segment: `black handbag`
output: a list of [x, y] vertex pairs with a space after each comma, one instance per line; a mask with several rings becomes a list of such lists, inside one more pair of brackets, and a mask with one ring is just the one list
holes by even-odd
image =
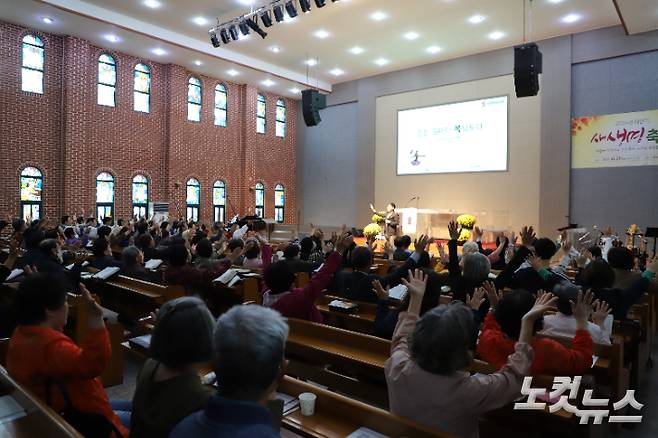
[[49, 379], [46, 384], [46, 403], [52, 407], [51, 402], [51, 387], [54, 385], [59, 389], [63, 397], [65, 404], [64, 410], [59, 413], [62, 418], [73, 427], [82, 435], [87, 438], [110, 438], [113, 431], [117, 437], [122, 437], [121, 433], [112, 422], [103, 415], [98, 413], [80, 411], [73, 406], [68, 392], [62, 382], [55, 379]]

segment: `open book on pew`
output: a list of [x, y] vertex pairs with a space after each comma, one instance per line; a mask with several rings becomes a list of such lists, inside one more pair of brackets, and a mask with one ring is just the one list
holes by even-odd
[[255, 273], [247, 269], [241, 269], [231, 268], [226, 271], [219, 277], [213, 280], [213, 282], [218, 282], [226, 285], [231, 288], [241, 281], [241, 277], [259, 276]]
[[386, 435], [384, 435], [365, 427], [361, 427], [346, 437], [347, 438], [390, 438]]
[[120, 267], [108, 267], [104, 269], [95, 274], [92, 278], [103, 280], [107, 280], [108, 279], [112, 276], [116, 274], [120, 271]]
[[17, 419], [26, 416], [27, 414], [25, 410], [11, 395], [0, 396], [0, 425]]
[[145, 263], [145, 269], [152, 270], [157, 270], [163, 262], [163, 260], [159, 259], [151, 259]]
[[129, 343], [134, 345], [140, 348], [141, 349], [148, 351], [148, 350], [150, 346], [151, 338], [151, 334], [148, 334], [144, 335], [129, 339]]
[[[65, 269], [70, 271], [71, 270], [74, 268], [75, 264], [76, 263], [72, 263], [66, 266], [65, 265]], [[81, 265], [82, 268], [86, 267], [90, 264], [89, 263], [88, 261], [84, 261]]]
[[276, 392], [276, 399], [283, 401], [283, 417], [293, 412], [299, 408], [299, 402], [298, 398], [292, 396], [281, 392]]
[[5, 282], [9, 282], [13, 280], [22, 275], [24, 271], [25, 270], [21, 269], [16, 268], [18, 269], [13, 269], [9, 275], [5, 280]]

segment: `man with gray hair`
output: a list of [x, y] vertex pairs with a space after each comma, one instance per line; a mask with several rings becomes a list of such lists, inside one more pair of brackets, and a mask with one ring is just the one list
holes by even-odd
[[265, 406], [284, 374], [286, 363], [284, 356], [285, 345], [288, 335], [288, 325], [278, 312], [268, 308], [252, 305], [235, 306], [219, 318], [214, 335], [214, 366], [219, 388], [218, 393], [211, 398], [203, 411], [190, 415], [178, 424], [169, 437], [175, 438], [228, 436], [239, 438], [254, 437], [262, 438], [279, 437], [279, 433], [273, 428], [273, 420]]

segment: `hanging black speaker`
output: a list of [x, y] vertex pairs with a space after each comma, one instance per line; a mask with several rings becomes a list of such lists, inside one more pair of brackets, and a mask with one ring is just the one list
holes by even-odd
[[302, 106], [304, 119], [307, 126], [317, 126], [321, 121], [319, 110], [326, 108], [326, 96], [319, 93], [319, 91], [312, 89], [302, 90]]
[[538, 95], [539, 90], [539, 76], [542, 72], [542, 55], [536, 43], [529, 43], [514, 47], [514, 79], [516, 94], [518, 98]]

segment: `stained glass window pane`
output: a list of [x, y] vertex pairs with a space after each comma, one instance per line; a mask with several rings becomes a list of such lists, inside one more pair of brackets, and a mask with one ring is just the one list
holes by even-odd
[[41, 38], [38, 37], [33, 35], [27, 35], [23, 37], [23, 42], [29, 44], [39, 46], [43, 46], [43, 42], [42, 42]]
[[201, 84], [199, 80], [195, 78], [190, 78], [188, 88], [188, 102], [191, 102], [199, 104], [201, 103]]
[[134, 110], [139, 112], [143, 112], [147, 113], [150, 112], [150, 102], [149, 95], [144, 93], [134, 92]]
[[22, 66], [38, 70], [43, 70], [44, 66], [44, 51], [43, 47], [36, 47], [32, 45], [27, 44], [23, 44], [22, 49], [23, 55]]
[[218, 188], [217, 187], [213, 189], [213, 205], [225, 205], [225, 188], [222, 187]]
[[98, 84], [98, 105], [108, 106], [115, 107], [115, 87], [101, 84]]
[[148, 178], [143, 175], [137, 175], [133, 178], [133, 182], [138, 183], [148, 183]]
[[215, 108], [214, 113], [215, 125], [220, 126], [226, 126], [227, 122], [227, 114], [226, 110]]
[[43, 94], [43, 79], [44, 75], [42, 71], [32, 70], [22, 68], [22, 91], [29, 92], [38, 93]]
[[97, 186], [96, 203], [112, 203], [114, 200], [114, 182], [108, 181], [102, 181], [97, 181]]
[[201, 115], [201, 106], [193, 103], [188, 103], [188, 120], [197, 122], [200, 121]]
[[135, 204], [146, 204], [148, 201], [148, 185], [147, 180], [143, 175], [138, 175], [133, 179], [132, 202]]
[[257, 104], [257, 116], [260, 117], [265, 117], [266, 113], [266, 103], [263, 97], [259, 95], [258, 101]]
[[186, 203], [193, 205], [198, 205], [200, 202], [200, 187], [198, 181], [194, 179], [190, 179], [187, 184]]
[[275, 131], [276, 136], [280, 137], [284, 137], [285, 135], [285, 122], [276, 121], [275, 128], [276, 133]]
[[101, 59], [98, 65], [99, 67], [99, 83], [115, 86], [116, 84], [116, 67], [112, 60], [110, 64], [103, 61], [103, 57], [107, 57], [107, 55], [101, 55]]
[[285, 198], [285, 193], [282, 187], [281, 189], [275, 190], [275, 206], [278, 207], [282, 207], [284, 206]]
[[135, 70], [134, 75], [134, 90], [144, 93], [150, 93], [150, 74], [146, 72], [138, 71], [140, 70]]
[[286, 111], [285, 104], [280, 99], [278, 102], [277, 100], [276, 115], [276, 120], [284, 122], [286, 121]]
[[20, 201], [41, 201], [43, 179], [39, 177], [29, 177], [21, 176], [20, 181]]
[[218, 87], [215, 94], [215, 107], [225, 109], [227, 105], [227, 94], [225, 90], [218, 88], [221, 86], [218, 86]]
[[114, 181], [114, 177], [110, 174], [106, 172], [102, 172], [97, 176], [97, 180], [110, 181]]
[[265, 133], [265, 119], [261, 118], [258, 118], [257, 121], [257, 133]]
[[255, 192], [255, 202], [256, 206], [263, 206], [264, 204], [264, 189], [261, 184], [261, 187], [257, 186]]

